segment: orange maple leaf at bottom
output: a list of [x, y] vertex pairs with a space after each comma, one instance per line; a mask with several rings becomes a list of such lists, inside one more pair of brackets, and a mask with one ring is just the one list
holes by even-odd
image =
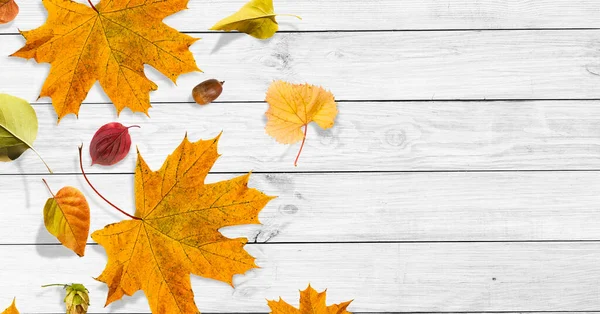
[[328, 306], [326, 304], [326, 290], [320, 293], [315, 290], [309, 285], [304, 291], [300, 291], [300, 306], [298, 310], [284, 301], [280, 297], [279, 301], [268, 300], [268, 304], [273, 314], [352, 314], [346, 310], [346, 309], [352, 301], [345, 302]]
[[4, 310], [1, 314], [19, 314], [19, 312], [16, 307], [15, 300], [14, 298], [11, 306], [10, 306]]
[[245, 251], [246, 238], [229, 239], [223, 236], [218, 230], [222, 227], [245, 224], [259, 224], [258, 215], [261, 209], [273, 198], [247, 186], [250, 174], [215, 183], [204, 184], [205, 177], [218, 157], [217, 149], [218, 137], [212, 140], [190, 143], [186, 137], [176, 150], [168, 157], [160, 170], [153, 173], [138, 152], [134, 184], [137, 219], [112, 224], [92, 234], [92, 238], [106, 249], [109, 262], [98, 280], [107, 284], [109, 289], [106, 305], [125, 295], [132, 295], [139, 290], [143, 290], [153, 313], [198, 313], [190, 281], [190, 273], [232, 284], [232, 277], [236, 274], [242, 274], [255, 267], [254, 258]]

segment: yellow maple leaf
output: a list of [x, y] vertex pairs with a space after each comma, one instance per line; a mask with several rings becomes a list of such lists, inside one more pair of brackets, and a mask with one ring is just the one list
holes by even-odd
[[309, 285], [304, 291], [300, 291], [300, 305], [298, 310], [284, 301], [280, 297], [279, 301], [268, 300], [268, 304], [273, 314], [352, 314], [346, 310], [346, 309], [352, 301], [345, 302], [328, 306], [326, 304], [326, 290], [320, 293], [315, 290]]
[[136, 219], [123, 221], [93, 233], [92, 238], [106, 249], [108, 257], [107, 267], [97, 279], [108, 285], [109, 290], [106, 305], [119, 299], [125, 294], [130, 296], [139, 290], [144, 290], [153, 313], [198, 313], [190, 281], [190, 273], [232, 284], [232, 277], [236, 274], [242, 274], [255, 267], [254, 258], [244, 250], [246, 238], [228, 239], [218, 231], [222, 227], [245, 224], [259, 224], [258, 215], [261, 209], [273, 198], [247, 186], [250, 173], [230, 180], [207, 184], [203, 183], [205, 178], [218, 156], [217, 149], [218, 137], [212, 140], [191, 143], [187, 137], [167, 159], [159, 171], [152, 172], [139, 153], [135, 174]]
[[293, 84], [281, 81], [276, 81], [272, 83], [267, 92], [266, 99], [269, 105], [269, 110], [265, 113], [267, 117], [266, 133], [273, 137], [279, 142], [285, 144], [291, 144], [303, 140], [294, 164], [296, 165], [306, 139], [307, 125], [313, 121], [323, 129], [327, 129], [332, 127], [337, 113], [337, 105], [331, 92], [327, 91], [320, 87], [307, 84]]
[[209, 29], [214, 30], [218, 30], [231, 31], [236, 30], [250, 35], [256, 38], [265, 39], [272, 37], [278, 31], [278, 24], [275, 18], [277, 15], [284, 16], [284, 15], [298, 17], [296, 18], [301, 19], [299, 16], [286, 14], [274, 14], [273, 0], [252, 0], [247, 3], [238, 11], [232, 15], [217, 22], [214, 26]]
[[2, 314], [19, 314], [19, 312], [16, 307], [15, 300], [14, 298], [13, 301], [11, 305], [2, 312]]
[[118, 0], [102, 0], [95, 8], [68, 0], [42, 0], [49, 14], [46, 23], [35, 30], [22, 32], [27, 41], [23, 47], [12, 55], [28, 59], [33, 58], [39, 63], [44, 62], [51, 64], [50, 72], [41, 90], [40, 97], [50, 96], [59, 120], [70, 113], [78, 115], [81, 104], [97, 80], [120, 113], [126, 107], [135, 112], [143, 112], [147, 114], [150, 107], [149, 92], [157, 89], [156, 85], [145, 76], [143, 64], [149, 64], [175, 82], [176, 78], [181, 74], [199, 70], [188, 47], [197, 40], [162, 23], [163, 18], [186, 8], [188, 0], [156, 0], [140, 1]]

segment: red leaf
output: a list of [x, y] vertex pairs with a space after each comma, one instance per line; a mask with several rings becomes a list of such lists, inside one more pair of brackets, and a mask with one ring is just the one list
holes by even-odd
[[109, 165], [114, 165], [126, 157], [130, 149], [131, 143], [131, 138], [129, 134], [128, 129], [132, 127], [140, 127], [136, 125], [128, 127], [123, 126], [121, 123], [113, 122], [105, 125], [98, 129], [91, 141], [90, 146], [90, 153], [92, 160], [92, 165], [97, 164], [108, 166]]

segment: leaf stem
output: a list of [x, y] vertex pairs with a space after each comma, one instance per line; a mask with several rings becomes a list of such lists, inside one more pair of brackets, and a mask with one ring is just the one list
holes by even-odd
[[38, 152], [34, 149], [33, 145], [30, 144], [26, 141], [21, 138], [16, 134], [9, 129], [1, 125], [0, 124], [0, 128], [4, 129], [4, 130], [17, 139], [23, 143], [30, 149], [35, 153], [48, 169], [49, 173], [53, 174], [53, 172], [49, 166], [44, 160]]
[[138, 125], [132, 125], [125, 128], [127, 128], [127, 129], [135, 127], [136, 128], [142, 128]]
[[54, 198], [56, 198], [55, 194], [52, 191], [47, 182], [43, 177], [42, 180], [44, 184], [45, 184], [48, 190], [53, 197]]
[[69, 285], [65, 284], [46, 284], [48, 285], [43, 285], [40, 287], [44, 288], [54, 286], [60, 286], [65, 287]]
[[297, 163], [300, 155], [303, 149], [303, 145], [304, 146], [307, 134], [307, 125], [309, 124], [305, 124], [304, 127], [304, 134], [301, 146], [294, 163], [294, 166], [297, 167]]
[[82, 149], [83, 145], [82, 145], [78, 147], [79, 151], [79, 158], [80, 168], [84, 177], [84, 178], [88, 184], [96, 194], [102, 198], [103, 200], [123, 214], [129, 217], [130, 218], [137, 220], [143, 220], [140, 218], [132, 215], [124, 211], [109, 201], [96, 190], [96, 189], [91, 183], [87, 177], [87, 176], [84, 170], [82, 160]]
[[49, 172], [49, 173], [53, 174], [53, 172], [49, 166], [44, 160], [38, 152], [32, 147], [31, 148], [31, 149], [39, 158], [47, 168], [47, 169]]
[[288, 16], [295, 17], [301, 20], [303, 19], [300, 17], [301, 16], [290, 14], [275, 14], [278, 16]]
[[90, 1], [92, 0], [87, 0], [87, 1], [92, 8], [98, 13], [99, 13], [99, 12], [92, 2]]

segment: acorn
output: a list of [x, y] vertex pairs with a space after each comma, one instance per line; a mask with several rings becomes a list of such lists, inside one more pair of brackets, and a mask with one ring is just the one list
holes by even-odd
[[199, 84], [193, 88], [192, 95], [196, 103], [203, 105], [209, 104], [215, 100], [221, 95], [223, 88], [224, 81], [219, 81], [215, 79], [209, 79]]

